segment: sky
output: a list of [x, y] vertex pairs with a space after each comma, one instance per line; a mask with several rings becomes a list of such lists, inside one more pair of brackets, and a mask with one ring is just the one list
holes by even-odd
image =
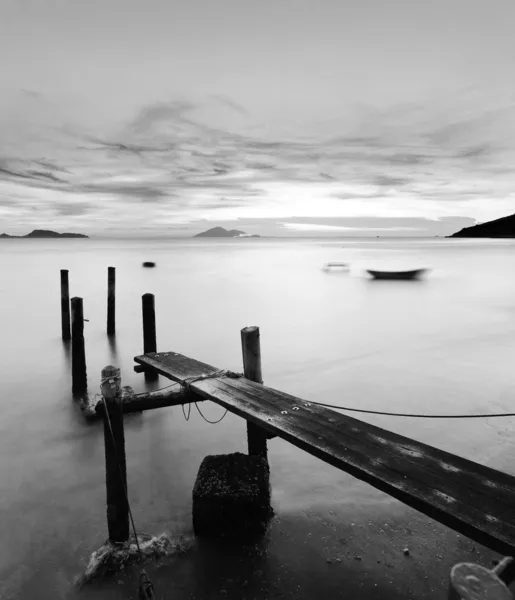
[[449, 235], [462, 227], [515, 213], [515, 78], [512, 71], [515, 63], [514, 0], [267, 0], [183, 0], [0, 0], [0, 231], [20, 236], [38, 227], [102, 237], [152, 237], [189, 236], [213, 226], [236, 228], [252, 234], [295, 236], [420, 236]]

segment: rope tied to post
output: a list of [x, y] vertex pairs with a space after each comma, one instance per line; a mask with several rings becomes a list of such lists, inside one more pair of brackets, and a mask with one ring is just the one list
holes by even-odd
[[[222, 369], [209, 374], [191, 377], [184, 380], [181, 384], [187, 392], [191, 392], [191, 385], [196, 382], [208, 379], [221, 378], [227, 377], [235, 379], [243, 377], [243, 373], [237, 373], [226, 369]], [[215, 421], [208, 420], [200, 409], [197, 402], [195, 401], [195, 407], [202, 418], [207, 422], [211, 424], [216, 424], [223, 420], [229, 410], [226, 409], [220, 418]], [[181, 406], [185, 420], [188, 421], [191, 413], [191, 404], [189, 402], [187, 414], [182, 404]]]
[[191, 392], [191, 385], [196, 382], [208, 379], [218, 378], [222, 378], [226, 377], [235, 379], [243, 376], [243, 374], [224, 369], [222, 369], [211, 373], [198, 376], [191, 377], [184, 380], [181, 384], [185, 388], [187, 392]]

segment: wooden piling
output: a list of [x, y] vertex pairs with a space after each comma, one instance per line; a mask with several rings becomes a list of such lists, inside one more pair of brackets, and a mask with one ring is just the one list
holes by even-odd
[[[243, 356], [244, 376], [248, 379], [259, 383], [263, 383], [262, 379], [260, 337], [259, 327], [253, 326], [241, 329], [242, 352]], [[249, 455], [260, 455], [267, 459], [267, 436], [264, 430], [257, 425], [247, 420], [247, 429], [248, 451]]]
[[115, 333], [115, 267], [108, 267], [108, 277], [107, 300], [107, 335], [114, 335]]
[[103, 409], [106, 476], [107, 518], [109, 539], [111, 543], [128, 541], [130, 532], [129, 523], [129, 511], [128, 506], [125, 443], [122, 405], [121, 398], [121, 384], [120, 369], [113, 366], [105, 366], [101, 373], [101, 388], [105, 404]]
[[[144, 354], [152, 352], [157, 352], [156, 331], [155, 304], [155, 298], [153, 294], [147, 293], [142, 296], [143, 335], [143, 342]], [[158, 374], [152, 371], [145, 371], [145, 379], [148, 381], [154, 381], [158, 379]]]
[[155, 304], [155, 298], [153, 294], [147, 293], [142, 296], [143, 333], [143, 338], [144, 354], [152, 352], [157, 352], [156, 333]]
[[70, 323], [70, 309], [69, 286], [68, 270], [61, 269], [60, 273], [61, 293], [61, 313], [62, 335], [62, 340], [70, 340], [71, 336]]
[[72, 393], [75, 395], [80, 395], [85, 393], [87, 389], [87, 377], [85, 352], [84, 329], [83, 299], [78, 297], [71, 298], [71, 328], [72, 350]]

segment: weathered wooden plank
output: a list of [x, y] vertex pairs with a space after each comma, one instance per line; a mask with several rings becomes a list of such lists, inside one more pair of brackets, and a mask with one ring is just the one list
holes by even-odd
[[[431, 517], [475, 540], [501, 553], [511, 554], [515, 548], [515, 478], [506, 474], [358, 420], [246, 379], [215, 378], [192, 382], [191, 391], [222, 406], [325, 461], [361, 479]], [[169, 352], [136, 357], [136, 362], [154, 368], [164, 376], [180, 383], [187, 379], [217, 372], [215, 367]]]
[[[488, 531], [496, 531], [500, 536], [515, 542], [515, 521], [512, 509], [502, 502], [495, 501], [495, 508], [490, 509], [492, 502], [491, 491], [463, 487], [460, 483], [459, 474], [453, 471], [439, 476], [431, 468], [431, 464], [423, 454], [415, 457], [396, 452], [395, 444], [371, 443], [367, 440], [347, 436], [345, 432], [335, 427], [336, 419], [320, 428], [303, 415], [302, 404], [299, 411], [276, 417], [272, 407], [261, 402], [257, 406], [253, 403], [246, 403], [246, 415], [255, 410], [259, 416], [273, 422], [281, 419], [279, 436], [337, 467], [348, 472], [446, 524], [448, 519], [458, 519], [469, 526], [479, 526]], [[219, 403], [228, 408], [233, 401], [238, 382], [233, 380], [227, 385], [219, 380], [205, 380], [204, 385], [212, 384], [211, 393], [216, 389]], [[241, 407], [244, 399], [238, 394], [237, 401]], [[466, 535], [471, 535], [470, 531], [460, 530]], [[416, 501], [423, 503], [417, 506]]]
[[[367, 439], [388, 446], [388, 451], [393, 449], [401, 456], [406, 458], [425, 456], [433, 471], [437, 474], [459, 473], [460, 485], [466, 485], [474, 489], [483, 488], [488, 493], [494, 493], [499, 498], [503, 498], [510, 507], [513, 500], [513, 488], [515, 480], [511, 475], [498, 471], [494, 471], [496, 475], [495, 482], [489, 478], [494, 470], [464, 458], [443, 451], [428, 445], [341, 414], [329, 409], [301, 400], [303, 408], [309, 415], [311, 420], [321, 428], [335, 429], [338, 435], [344, 434], [350, 438], [357, 438], [361, 441]], [[246, 380], [239, 380], [238, 386], [245, 386], [247, 394], [251, 395], [261, 402], [271, 402], [269, 389], [261, 385], [259, 389], [246, 385]], [[280, 394], [285, 401], [294, 402], [300, 399], [273, 389], [275, 394]], [[335, 414], [339, 417], [346, 417], [335, 421]], [[225, 382], [230, 386], [233, 379]], [[450, 462], [444, 461], [446, 456]]]
[[172, 352], [162, 352], [160, 353], [150, 353], [135, 357], [134, 361], [142, 365], [146, 365], [151, 367], [156, 371], [174, 381], [181, 383], [187, 379], [217, 372], [219, 369], [210, 365], [189, 358], [183, 355]]

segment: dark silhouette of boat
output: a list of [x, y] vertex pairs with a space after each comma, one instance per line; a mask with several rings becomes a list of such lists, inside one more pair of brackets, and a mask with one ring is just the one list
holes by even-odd
[[374, 279], [393, 280], [410, 280], [417, 279], [427, 271], [427, 269], [419, 269], [403, 271], [385, 271], [371, 270], [367, 269], [367, 273], [369, 273]]
[[145, 263], [144, 261], [142, 266], [147, 268], [151, 268], [155, 267], [155, 262], [147, 261]]

